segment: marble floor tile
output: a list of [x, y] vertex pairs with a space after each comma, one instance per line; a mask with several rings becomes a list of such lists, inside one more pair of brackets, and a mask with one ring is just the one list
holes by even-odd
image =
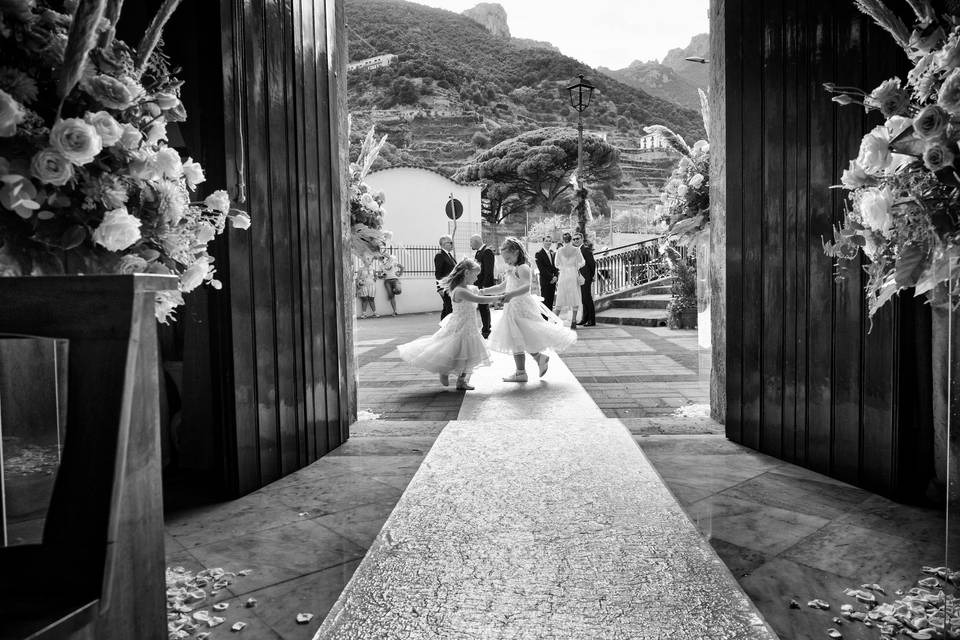
[[[358, 559], [251, 592], [238, 599], [239, 604], [251, 596], [263, 604], [251, 610], [258, 618], [284, 640], [309, 640], [317, 630], [360, 563]], [[313, 613], [313, 618], [308, 624], [300, 624], [295, 620], [298, 613]]]
[[435, 436], [366, 436], [364, 437], [352, 438], [336, 449], [327, 454], [328, 457], [367, 455], [400, 455], [425, 454], [432, 445], [436, 438]]
[[710, 541], [711, 545], [736, 579], [740, 581], [772, 558], [772, 556], [727, 542], [713, 537]]
[[270, 492], [271, 498], [282, 504], [292, 508], [297, 512], [307, 512], [313, 517], [334, 513], [367, 504], [396, 501], [404, 491], [396, 486], [380, 481], [369, 475], [327, 476], [323, 482], [309, 482], [288, 484]]
[[841, 522], [832, 522], [784, 552], [781, 557], [811, 567], [843, 576], [857, 583], [878, 583], [890, 593], [899, 588], [910, 588], [918, 577], [922, 565], [939, 566], [943, 558], [943, 549], [942, 545], [891, 535]]
[[289, 505], [276, 500], [261, 491], [228, 502], [177, 511], [166, 518], [166, 531], [185, 547], [189, 548], [199, 545], [265, 530], [300, 520], [297, 510]]
[[394, 436], [430, 436], [435, 438], [449, 422], [447, 421], [418, 421], [380, 420], [361, 420], [350, 426], [350, 438], [359, 437], [377, 436], [381, 437]]
[[[858, 586], [841, 576], [784, 559], [773, 558], [756, 568], [747, 576], [741, 579], [740, 583], [751, 598], [764, 613], [766, 619], [781, 638], [793, 640], [819, 640], [826, 637], [826, 629], [833, 627], [842, 631], [844, 640], [875, 640], [878, 636], [876, 629], [871, 629], [859, 624], [848, 624], [840, 626], [832, 622], [832, 618], [838, 615], [841, 604], [856, 604], [855, 600], [844, 596], [843, 589]], [[831, 610], [813, 609], [805, 605], [815, 597], [831, 603]], [[800, 605], [800, 609], [791, 609], [788, 604], [795, 599]]]
[[189, 551], [206, 567], [221, 567], [231, 572], [250, 568], [251, 574], [232, 584], [231, 590], [238, 595], [360, 558], [365, 554], [363, 548], [311, 519], [265, 531], [193, 548]]
[[366, 505], [315, 518], [316, 522], [328, 528], [364, 548], [368, 548], [376, 537], [394, 507], [393, 502]]
[[[837, 520], [837, 524], [849, 524], [884, 533], [903, 537], [920, 542], [943, 545], [945, 534], [945, 513], [937, 509], [901, 504], [880, 496], [873, 495], [863, 503]], [[960, 538], [954, 542], [960, 555]], [[960, 521], [957, 528], [960, 535]]]
[[808, 478], [786, 476], [779, 473], [774, 469], [723, 491], [723, 495], [830, 519], [839, 517], [862, 504], [873, 495], [864, 490], [850, 486], [841, 486], [829, 484]]
[[708, 538], [717, 538], [752, 550], [775, 555], [793, 546], [828, 524], [827, 519], [729, 497], [718, 494], [693, 503], [686, 508], [692, 519], [700, 524], [700, 530]]
[[769, 468], [766, 464], [754, 462], [751, 458], [734, 455], [702, 456], [693, 456], [678, 454], [664, 454], [653, 451], [649, 455], [649, 459], [659, 473], [668, 483], [675, 480], [716, 493], [732, 487], [763, 473]]

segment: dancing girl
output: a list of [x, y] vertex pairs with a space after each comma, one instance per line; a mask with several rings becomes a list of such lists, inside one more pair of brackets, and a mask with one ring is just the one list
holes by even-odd
[[475, 367], [490, 365], [489, 351], [481, 335], [477, 311], [477, 304], [493, 304], [503, 300], [504, 296], [478, 295], [477, 289], [473, 284], [480, 273], [480, 266], [473, 258], [463, 258], [447, 276], [440, 281], [440, 285], [449, 296], [452, 304], [452, 312], [441, 320], [441, 329], [435, 333], [396, 347], [401, 358], [418, 367], [437, 374], [443, 386], [448, 386], [450, 374], [458, 374], [456, 389], [465, 391], [475, 389], [468, 382]]
[[526, 371], [526, 353], [530, 353], [538, 364], [540, 377], [544, 376], [548, 370], [549, 357], [544, 350], [563, 351], [577, 340], [576, 333], [565, 327], [563, 321], [541, 303], [530, 293], [532, 273], [523, 245], [515, 237], [508, 237], [501, 246], [501, 256], [509, 267], [504, 282], [498, 285], [480, 290], [480, 294], [495, 294], [502, 293], [506, 304], [502, 317], [493, 330], [488, 341], [491, 350], [513, 354], [516, 367], [514, 374], [502, 379], [507, 382], [526, 382], [528, 378]]

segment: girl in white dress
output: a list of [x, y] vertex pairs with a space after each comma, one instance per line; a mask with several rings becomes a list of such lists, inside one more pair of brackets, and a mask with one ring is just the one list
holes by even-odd
[[566, 308], [572, 308], [571, 329], [575, 330], [578, 310], [582, 303], [581, 293], [582, 277], [579, 271], [585, 264], [585, 259], [579, 247], [571, 245], [572, 237], [570, 233], [563, 233], [564, 246], [557, 251], [555, 258], [555, 264], [559, 272], [554, 305], [554, 309], [557, 313]]
[[492, 304], [502, 301], [503, 296], [478, 296], [476, 287], [472, 286], [480, 272], [480, 265], [472, 258], [464, 258], [440, 284], [449, 293], [454, 311], [442, 320], [440, 330], [433, 334], [402, 345], [397, 348], [402, 359], [416, 366], [438, 374], [442, 386], [448, 386], [450, 373], [458, 374], [456, 389], [461, 390], [474, 390], [473, 386], [469, 385], [469, 377], [476, 367], [490, 365], [489, 351], [482, 337], [478, 318], [477, 303]]
[[501, 318], [490, 334], [488, 344], [492, 350], [513, 354], [516, 367], [515, 373], [503, 380], [509, 382], [526, 382], [528, 378], [525, 369], [526, 353], [530, 353], [538, 363], [541, 377], [547, 372], [549, 357], [544, 351], [550, 349], [561, 352], [577, 340], [576, 333], [566, 328], [563, 322], [530, 293], [532, 272], [522, 245], [516, 238], [506, 238], [501, 248], [501, 255], [507, 266], [504, 282], [493, 287], [481, 289], [480, 293], [504, 293], [504, 299], [507, 303]]

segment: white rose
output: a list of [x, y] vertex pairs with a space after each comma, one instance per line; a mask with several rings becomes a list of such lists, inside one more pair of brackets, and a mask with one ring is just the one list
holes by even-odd
[[172, 179], [178, 179], [183, 173], [182, 163], [179, 155], [173, 148], [165, 147], [156, 152], [154, 159], [155, 167], [166, 177]]
[[109, 147], [114, 145], [120, 140], [123, 133], [121, 126], [110, 114], [105, 111], [99, 111], [94, 113], [88, 113], [84, 116], [84, 120], [95, 128], [95, 129], [100, 136], [104, 147]]
[[53, 149], [47, 148], [34, 155], [31, 164], [31, 172], [40, 182], [57, 186], [64, 186], [73, 176], [73, 165], [62, 155]]
[[693, 146], [692, 151], [696, 154], [709, 152], [709, 143], [704, 140], [698, 140]]
[[152, 181], [157, 180], [161, 177], [161, 173], [154, 160], [155, 154], [146, 150], [135, 154], [128, 167], [128, 172], [131, 177], [146, 181]]
[[151, 145], [156, 145], [162, 140], [167, 140], [166, 121], [158, 120], [152, 124], [147, 134], [147, 143]]
[[141, 221], [134, 216], [129, 214], [125, 206], [107, 212], [102, 222], [93, 233], [93, 241], [111, 251], [120, 251], [128, 248], [140, 239], [141, 235], [140, 231]]
[[690, 187], [695, 189], [700, 187], [703, 183], [705, 178], [702, 174], [698, 173], [692, 177], [688, 183]]
[[200, 258], [183, 273], [180, 277], [179, 290], [182, 292], [189, 292], [201, 285], [206, 278], [209, 272], [210, 266], [207, 258]]
[[129, 150], [134, 150], [138, 149], [143, 139], [143, 134], [138, 128], [128, 123], [121, 124], [121, 131], [120, 144], [125, 148]]
[[173, 108], [180, 102], [176, 95], [164, 92], [160, 92], [152, 96], [154, 100], [161, 109], [165, 110]]
[[71, 118], [57, 121], [53, 126], [50, 133], [50, 143], [52, 147], [76, 165], [81, 166], [89, 163], [101, 152], [103, 143], [101, 138], [96, 129], [86, 122], [78, 118]]
[[126, 275], [137, 273], [147, 273], [148, 265], [147, 261], [140, 256], [127, 254], [122, 257], [119, 264], [119, 272]]
[[0, 90], [0, 137], [10, 137], [15, 135], [17, 127], [25, 118], [26, 113], [22, 106], [7, 92]]
[[889, 165], [891, 160], [891, 153], [889, 147], [889, 132], [885, 126], [877, 126], [869, 133], [864, 136], [861, 142], [859, 153], [856, 162], [861, 167], [869, 174], [875, 174], [883, 172]]
[[192, 158], [188, 158], [188, 160], [182, 164], [183, 175], [190, 190], [194, 190], [197, 185], [205, 181], [205, 177], [201, 165], [193, 161]]
[[231, 225], [235, 228], [243, 230], [248, 229], [251, 225], [251, 220], [249, 216], [245, 214], [240, 213], [232, 216], [230, 218]]
[[210, 195], [204, 200], [204, 204], [210, 209], [223, 213], [229, 212], [230, 206], [230, 200], [226, 190], [217, 190]]
[[859, 203], [861, 218], [864, 226], [885, 235], [890, 231], [893, 221], [891, 210], [894, 200], [894, 193], [888, 188], [881, 189], [867, 189], [861, 194]]

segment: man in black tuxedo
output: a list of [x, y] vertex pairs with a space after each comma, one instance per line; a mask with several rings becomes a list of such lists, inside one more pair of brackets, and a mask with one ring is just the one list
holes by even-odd
[[592, 250], [589, 245], [585, 245], [583, 236], [579, 232], [575, 232], [572, 238], [572, 244], [580, 249], [586, 262], [585, 266], [580, 269], [580, 273], [584, 279], [584, 283], [581, 287], [581, 294], [583, 307], [582, 320], [578, 324], [584, 326], [595, 326], [595, 307], [592, 295], [592, 283], [595, 277], [596, 271], [596, 265]]
[[441, 250], [436, 254], [434, 259], [435, 267], [435, 275], [437, 282], [438, 292], [442, 299], [442, 303], [441, 320], [452, 312], [452, 302], [448, 292], [440, 287], [439, 281], [451, 273], [457, 263], [455, 255], [453, 251], [454, 244], [451, 236], [440, 236], [439, 243]]
[[[481, 270], [475, 284], [479, 288], [491, 287], [495, 284], [494, 277], [494, 267], [495, 259], [493, 250], [484, 243], [481, 235], [477, 234], [470, 237], [470, 248], [475, 251], [475, 259], [480, 264]], [[488, 304], [479, 304], [478, 309], [481, 319], [482, 328], [481, 332], [484, 339], [488, 338], [491, 330], [491, 316]]]
[[556, 288], [559, 272], [555, 265], [555, 253], [551, 247], [552, 242], [550, 237], [544, 237], [542, 241], [542, 246], [535, 256], [536, 267], [539, 273], [540, 292], [543, 299], [543, 303], [547, 308], [552, 310], [555, 298]]

